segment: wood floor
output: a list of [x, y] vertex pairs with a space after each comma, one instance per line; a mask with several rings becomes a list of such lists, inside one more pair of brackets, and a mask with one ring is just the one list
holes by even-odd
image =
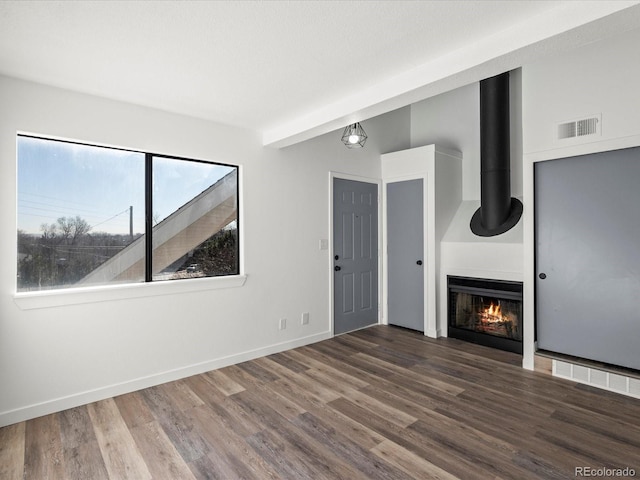
[[10, 479], [286, 479], [480, 479], [575, 478], [575, 467], [604, 468], [633, 468], [640, 477], [640, 401], [521, 369], [519, 356], [449, 339], [430, 340], [417, 333], [391, 327], [377, 326], [323, 342], [10, 426], [0, 429], [0, 479]]

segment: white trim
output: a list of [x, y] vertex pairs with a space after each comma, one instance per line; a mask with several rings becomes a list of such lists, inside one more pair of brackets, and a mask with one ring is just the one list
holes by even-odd
[[26, 310], [122, 300], [136, 298], [143, 298], [218, 289], [243, 287], [248, 275], [233, 275], [228, 276], [151, 282], [147, 283], [115, 285], [102, 285], [93, 287], [73, 288], [18, 293], [14, 293], [14, 301], [20, 309]]
[[264, 347], [228, 356], [210, 360], [158, 373], [120, 383], [94, 389], [3, 412], [0, 412], [0, 427], [9, 425], [41, 416], [57, 412], [131, 392], [173, 381], [265, 356], [325, 340], [331, 337], [331, 332], [324, 332], [309, 336]]
[[380, 179], [349, 174], [340, 172], [329, 171], [329, 216], [328, 220], [329, 226], [329, 251], [328, 266], [330, 274], [329, 277], [329, 302], [330, 322], [331, 336], [335, 335], [334, 328], [334, 300], [335, 290], [333, 269], [334, 255], [334, 243], [333, 214], [334, 210], [333, 199], [333, 190], [334, 178], [355, 181], [377, 185], [378, 195], [378, 203], [377, 207], [378, 217], [378, 324], [384, 324], [384, 318], [381, 307], [382, 291], [382, 278], [383, 273], [381, 253], [383, 247], [382, 238], [382, 210], [381, 206], [382, 184], [382, 180]]
[[629, 136], [603, 140], [599, 138], [589, 140], [579, 144], [526, 153], [524, 155], [526, 161], [534, 163], [541, 161], [551, 160], [583, 155], [603, 152], [635, 147], [640, 146], [640, 135], [633, 135]]

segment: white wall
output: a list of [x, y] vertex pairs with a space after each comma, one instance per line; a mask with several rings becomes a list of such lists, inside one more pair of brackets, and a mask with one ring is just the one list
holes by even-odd
[[[635, 29], [576, 49], [564, 55], [559, 55], [523, 67], [523, 124], [524, 130], [523, 149], [525, 154], [534, 155], [534, 160], [598, 151], [622, 138], [637, 136], [640, 132], [640, 97], [637, 93], [637, 82], [640, 72], [640, 56], [636, 48], [640, 41], [640, 29]], [[602, 114], [601, 136], [562, 140], [556, 140], [557, 123], [588, 117], [594, 114]]]
[[[462, 152], [463, 156], [463, 201], [480, 200], [480, 128], [479, 83], [474, 83], [411, 105], [411, 147], [417, 147], [432, 144]], [[522, 197], [522, 178], [521, 71], [517, 69], [510, 73], [511, 158], [511, 184], [512, 196]]]
[[479, 99], [479, 83], [474, 83], [436, 96], [417, 103], [411, 106], [411, 148], [433, 144], [461, 152], [463, 159], [463, 173], [462, 184], [463, 200], [480, 199], [480, 166], [480, 132]]
[[[535, 162], [640, 145], [640, 97], [637, 86], [640, 75], [638, 48], [640, 44], [640, 29], [635, 29], [585, 46], [561, 55], [522, 67], [524, 173], [524, 250], [525, 254], [524, 271], [525, 283], [524, 298], [525, 318], [534, 318], [534, 223], [533, 166]], [[602, 114], [601, 135], [561, 141], [556, 140], [557, 123], [582, 118], [595, 114]], [[532, 368], [534, 348], [533, 337], [533, 322], [526, 322], [525, 330], [525, 366]]]
[[[379, 154], [409, 147], [409, 109], [403, 109], [362, 123], [370, 137], [364, 150], [348, 150], [340, 143], [338, 131], [280, 151], [263, 148], [257, 133], [0, 76], [0, 223], [5, 226], [0, 235], [0, 258], [4, 259], [0, 280], [0, 426], [14, 422], [236, 362], [324, 338], [330, 334], [330, 263], [327, 250], [319, 250], [319, 240], [329, 236], [329, 170], [373, 178], [380, 178]], [[219, 288], [216, 279], [208, 281], [206, 290], [147, 285], [136, 290], [65, 297], [61, 307], [23, 309], [14, 300], [16, 267], [16, 132], [23, 132], [241, 165], [241, 233], [243, 237], [243, 264], [247, 279], [243, 287]], [[310, 312], [310, 325], [300, 326], [300, 313]], [[278, 332], [277, 323], [280, 317], [288, 318], [287, 329]]]

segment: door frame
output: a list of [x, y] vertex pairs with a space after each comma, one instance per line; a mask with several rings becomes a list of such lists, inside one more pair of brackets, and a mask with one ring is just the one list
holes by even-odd
[[334, 179], [342, 179], [377, 185], [378, 241], [378, 250], [377, 254], [378, 266], [378, 297], [377, 316], [378, 324], [380, 324], [382, 319], [382, 307], [381, 303], [382, 293], [382, 282], [381, 281], [383, 272], [381, 255], [382, 245], [382, 209], [381, 205], [382, 189], [382, 181], [379, 179], [349, 174], [340, 172], [329, 171], [329, 195], [328, 197], [329, 207], [328, 211], [329, 215], [328, 221], [329, 241], [329, 255], [327, 259], [327, 267], [329, 274], [329, 291], [330, 333], [332, 337], [335, 336], [334, 328], [335, 314], [334, 308], [335, 298], [335, 275], [333, 274], [334, 260], [334, 244], [333, 240], [334, 236], [333, 216], [334, 210], [333, 198], [334, 190]]
[[[388, 239], [387, 230], [388, 226], [386, 189], [388, 184], [411, 180], [421, 179], [423, 183], [423, 249], [422, 256], [424, 264], [423, 273], [424, 302], [423, 313], [423, 331], [425, 336], [437, 338], [436, 317], [436, 294], [435, 290], [436, 260], [436, 255], [433, 248], [429, 248], [429, 233], [434, 231], [435, 225], [430, 226], [431, 217], [428, 210], [429, 198], [427, 175], [422, 173], [383, 178], [383, 197], [382, 204], [383, 218], [382, 222], [383, 240], [383, 271], [388, 273], [388, 264], [387, 245]], [[383, 323], [388, 325], [388, 276], [386, 273], [383, 278], [382, 306], [383, 310]]]

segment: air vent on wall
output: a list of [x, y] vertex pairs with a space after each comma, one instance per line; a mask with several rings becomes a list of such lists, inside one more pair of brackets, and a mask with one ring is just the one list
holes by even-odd
[[571, 138], [582, 137], [590, 135], [596, 135], [600, 134], [600, 115], [567, 122], [559, 123], [557, 127], [557, 137], [559, 140]]

